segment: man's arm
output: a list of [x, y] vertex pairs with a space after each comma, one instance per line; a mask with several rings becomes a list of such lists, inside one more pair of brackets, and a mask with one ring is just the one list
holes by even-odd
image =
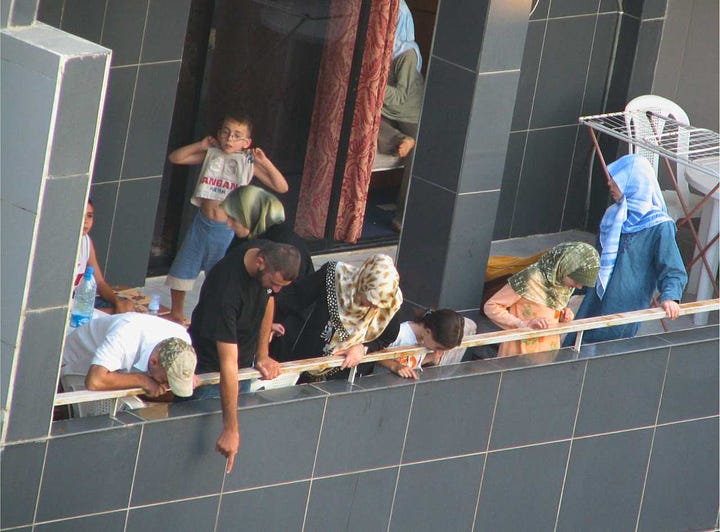
[[153, 379], [149, 376], [143, 373], [127, 373], [116, 371], [110, 371], [101, 365], [91, 365], [85, 380], [85, 384], [88, 390], [113, 390], [133, 388], [142, 388], [149, 397], [157, 397], [167, 392], [166, 387]]
[[223, 419], [223, 430], [216, 443], [216, 450], [227, 458], [227, 465], [226, 472], [230, 473], [234, 463], [234, 459], [240, 446], [240, 435], [237, 409], [238, 403], [238, 349], [236, 343], [216, 342], [220, 365], [220, 391]]
[[255, 163], [254, 174], [261, 182], [277, 193], [284, 193], [288, 191], [289, 187], [287, 181], [283, 175], [260, 148], [254, 148]]
[[179, 148], [170, 153], [168, 157], [169, 161], [174, 164], [187, 165], [193, 165], [202, 163], [209, 148], [217, 146], [217, 141], [213, 136], [208, 136], [199, 141]]
[[274, 318], [274, 297], [269, 297], [264, 316], [260, 327], [259, 338], [256, 353], [255, 367], [262, 375], [264, 379], [272, 379], [276, 377], [280, 374], [280, 364], [269, 356], [269, 346], [271, 335], [273, 316]]

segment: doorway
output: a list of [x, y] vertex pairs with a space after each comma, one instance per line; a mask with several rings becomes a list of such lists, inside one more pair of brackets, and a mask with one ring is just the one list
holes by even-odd
[[[372, 4], [371, 0], [262, 1], [240, 0], [193, 0], [168, 151], [214, 133], [227, 110], [240, 108], [253, 118], [253, 145], [262, 148], [287, 179], [291, 190], [281, 197], [288, 219], [293, 224], [298, 213], [300, 191], [309, 151], [313, 114], [318, 103], [317, 92], [326, 79], [321, 72], [324, 54], [340, 36], [335, 34], [338, 27], [338, 5], [353, 7], [339, 12], [346, 17], [345, 26], [357, 28], [347, 57], [356, 62], [347, 68], [345, 110], [339, 136], [349, 138], [353, 122], [354, 104]], [[314, 252], [397, 243], [398, 233], [393, 231], [390, 220], [402, 173], [396, 169], [374, 175], [369, 184], [362, 234], [353, 245], [334, 239], [338, 196], [343, 184], [348, 149], [340, 142], [337, 151], [324, 235], [307, 241]], [[197, 179], [197, 167], [184, 167], [166, 163], [149, 266], [150, 275], [166, 274], [194, 212], [188, 201]], [[434, 23], [437, 1], [425, 2], [408, 1], [416, 22], [417, 40], [423, 54], [428, 57]]]

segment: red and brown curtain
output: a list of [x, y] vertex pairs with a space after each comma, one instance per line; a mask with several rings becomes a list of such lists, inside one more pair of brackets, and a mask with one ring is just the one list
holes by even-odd
[[[295, 228], [299, 235], [308, 238], [323, 238], [327, 219], [334, 172], [356, 38], [361, 0], [332, 0], [328, 33], [322, 57], [300, 192]], [[398, 0], [380, 2], [372, 1], [371, 9], [343, 180], [334, 236], [335, 240], [355, 243], [361, 235], [385, 89], [392, 56], [393, 42], [399, 4]]]

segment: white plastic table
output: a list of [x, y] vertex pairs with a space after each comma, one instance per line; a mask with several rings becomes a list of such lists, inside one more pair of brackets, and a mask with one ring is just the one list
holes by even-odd
[[[703, 172], [693, 168], [687, 168], [686, 173], [687, 182], [704, 195], [709, 194], [718, 183], [718, 175], [720, 175], [720, 157], [709, 157], [695, 160], [712, 171]], [[716, 237], [720, 228], [719, 212], [720, 208], [720, 191], [715, 191], [710, 200], [705, 203], [702, 209], [700, 225], [698, 235], [704, 247]], [[688, 286], [696, 289], [697, 300], [705, 300], [713, 297], [713, 285], [708, 272], [700, 260], [692, 266]], [[705, 251], [705, 256], [713, 272], [718, 272], [718, 264], [720, 245], [717, 241]], [[700, 326], [707, 323], [708, 313], [700, 313], [693, 316], [693, 321]]]

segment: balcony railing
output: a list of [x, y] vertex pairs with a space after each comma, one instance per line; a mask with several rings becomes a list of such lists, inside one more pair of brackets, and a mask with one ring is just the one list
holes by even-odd
[[[471, 347], [496, 344], [511, 341], [541, 337], [551, 335], [578, 332], [576, 343], [573, 349], [580, 351], [583, 331], [620, 325], [657, 320], [665, 317], [665, 312], [660, 308], [649, 309], [576, 320], [565, 324], [559, 324], [547, 329], [537, 330], [525, 328], [478, 334], [465, 337], [461, 347]], [[141, 395], [145, 393], [141, 388], [125, 389], [124, 390], [96, 391], [85, 390], [57, 393], [53, 405], [58, 406]], [[281, 374], [339, 367], [345, 358], [341, 356], [325, 356], [316, 358], [306, 359], [281, 364]], [[363, 363], [397, 358], [401, 356], [426, 353], [425, 347], [400, 346], [368, 354], [363, 359]], [[680, 304], [680, 316], [720, 310], [720, 299], [705, 300]], [[243, 381], [262, 377], [258, 370], [250, 368], [243, 368], [238, 370], [238, 380]], [[219, 372], [198, 375], [200, 386], [215, 384], [219, 383]], [[349, 381], [354, 382], [355, 372], [351, 371]]]

